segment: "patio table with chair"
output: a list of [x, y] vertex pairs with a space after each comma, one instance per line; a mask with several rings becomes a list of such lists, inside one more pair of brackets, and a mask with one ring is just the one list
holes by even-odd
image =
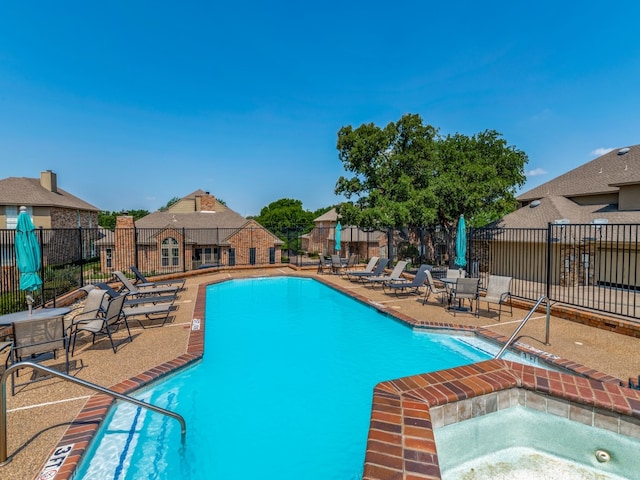
[[[17, 312], [0, 316], [0, 326], [11, 326], [10, 341], [0, 343], [0, 351], [9, 351], [5, 363], [5, 368], [10, 363], [16, 363], [26, 359], [30, 360], [40, 355], [53, 353], [55, 359], [58, 350], [64, 349], [65, 358], [64, 365], [65, 374], [69, 372], [68, 337], [64, 322], [64, 316], [72, 310], [67, 307], [47, 308]], [[19, 384], [15, 383], [15, 378], [20, 372], [16, 371], [11, 374], [12, 378], [12, 394], [15, 394], [15, 387], [45, 378], [39, 377]]]

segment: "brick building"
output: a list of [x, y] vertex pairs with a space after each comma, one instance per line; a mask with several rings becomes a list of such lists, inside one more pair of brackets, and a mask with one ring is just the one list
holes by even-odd
[[[1, 240], [0, 261], [2, 272], [0, 277], [1, 291], [11, 290], [17, 284], [19, 277], [15, 264], [14, 237], [12, 230], [15, 230], [20, 207], [25, 206], [35, 225], [42, 246], [43, 266], [66, 262], [70, 258], [77, 259], [90, 257], [95, 254], [93, 247], [94, 242], [100, 234], [98, 227], [98, 208], [58, 187], [57, 174], [49, 170], [40, 172], [40, 178], [11, 177], [0, 179], [0, 229], [5, 229]], [[94, 233], [82, 236], [78, 235], [79, 227]]]
[[179, 272], [201, 268], [220, 266], [253, 265], [280, 263], [282, 241], [254, 220], [248, 220], [229, 208], [207, 192], [198, 190], [181, 199], [165, 211], [154, 212], [134, 222], [133, 217], [125, 215], [117, 218], [115, 230], [99, 241], [102, 272], [117, 270], [127, 271], [131, 265], [137, 265], [140, 270], [153, 273]]

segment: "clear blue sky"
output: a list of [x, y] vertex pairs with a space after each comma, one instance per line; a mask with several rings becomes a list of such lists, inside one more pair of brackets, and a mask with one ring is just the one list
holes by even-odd
[[284, 197], [302, 200], [305, 209], [313, 210], [341, 201], [333, 192], [337, 178], [345, 173], [335, 147], [339, 128], [372, 122], [381, 126], [414, 112], [445, 134], [472, 134], [492, 128], [529, 155], [527, 190], [598, 156], [602, 150], [640, 143], [640, 41], [635, 26], [640, 15], [640, 2], [487, 1], [431, 2], [329, 1], [314, 3], [294, 1], [176, 2], [159, 1], [61, 2], [3, 2], [0, 13], [0, 179], [11, 176], [38, 177], [41, 170], [55, 170], [60, 187], [104, 210], [139, 209], [156, 210], [174, 196], [181, 197], [199, 189], [208, 190], [243, 215], [255, 215], [266, 204]]

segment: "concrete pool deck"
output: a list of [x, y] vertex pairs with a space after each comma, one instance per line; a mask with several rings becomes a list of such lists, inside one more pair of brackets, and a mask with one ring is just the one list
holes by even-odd
[[[324, 282], [390, 313], [408, 319], [415, 324], [429, 324], [446, 328], [453, 325], [487, 329], [489, 336], [508, 337], [528, 312], [514, 308], [513, 316], [503, 312], [502, 321], [497, 322], [497, 315], [488, 315], [484, 303], [479, 318], [467, 313], [454, 316], [440, 305], [433, 296], [427, 305], [422, 305], [422, 297], [411, 296], [398, 298], [394, 295], [385, 294], [380, 287], [374, 289], [333, 275], [316, 275], [314, 270], [300, 271], [284, 266], [274, 268], [221, 271], [187, 278], [186, 288], [179, 294], [178, 308], [164, 327], [141, 329], [134, 321], [132, 333], [135, 341], [123, 343], [114, 355], [107, 340], [84, 344], [72, 359], [76, 364], [71, 373], [79, 378], [109, 387], [118, 386], [119, 391], [129, 391], [170, 369], [197, 359], [202, 345], [203, 330], [192, 332], [192, 319], [204, 319], [204, 290], [207, 284], [231, 278], [271, 275], [300, 275], [316, 277]], [[56, 445], [64, 444], [70, 424], [75, 421], [77, 443], [86, 443], [96, 425], [96, 419], [105, 411], [109, 403], [100, 395], [94, 396], [85, 388], [57, 379], [52, 379], [27, 386], [7, 398], [8, 452], [13, 461], [0, 469], [2, 479], [33, 479], [42, 469]], [[607, 380], [637, 378], [640, 373], [640, 339], [603, 330], [555, 317], [551, 318], [550, 345], [544, 345], [545, 331], [545, 317], [544, 313], [535, 315], [521, 333], [521, 342], [562, 358], [580, 371]], [[69, 468], [66, 461], [57, 478], [66, 478]], [[89, 398], [95, 403], [94, 415], [87, 415]], [[83, 417], [77, 418], [82, 410]]]

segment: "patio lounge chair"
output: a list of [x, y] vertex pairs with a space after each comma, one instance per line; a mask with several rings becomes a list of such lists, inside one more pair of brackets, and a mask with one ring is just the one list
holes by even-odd
[[427, 301], [431, 294], [440, 295], [440, 302], [444, 305], [444, 299], [448, 296], [448, 291], [446, 287], [439, 288], [435, 286], [434, 280], [430, 271], [427, 269], [426, 274], [427, 284], [426, 282], [427, 287], [423, 301], [423, 306]]
[[[39, 359], [46, 359], [50, 356], [43, 358], [42, 355], [51, 354], [56, 358], [59, 350], [64, 350], [65, 354], [64, 370], [68, 375], [69, 371], [68, 341], [63, 317], [58, 316], [49, 318], [36, 318], [14, 322], [12, 326], [14, 339], [9, 356], [6, 361], [5, 368], [9, 362], [14, 363], [26, 360], [33, 361]], [[12, 395], [15, 395], [15, 387], [50, 378], [49, 376], [33, 375], [30, 380], [17, 384], [15, 379], [19, 374], [20, 370], [12, 372]]]
[[155, 304], [163, 302], [173, 302], [177, 297], [176, 293], [164, 295], [143, 295], [131, 298], [128, 291], [125, 289], [120, 293], [107, 284], [102, 282], [97, 282], [93, 284], [86, 285], [79, 289], [87, 292], [94, 289], [99, 289], [105, 291], [109, 297], [113, 298], [123, 293], [128, 296], [126, 297], [124, 305], [127, 306], [145, 304]]
[[[461, 277], [457, 279], [455, 288], [451, 293], [449, 305], [455, 316], [457, 311], [463, 311], [463, 304], [467, 299], [470, 303], [470, 311], [473, 312], [473, 303], [476, 302], [476, 307], [475, 316], [478, 317], [478, 311], [479, 283], [479, 278], [463, 278]], [[454, 304], [458, 302], [458, 307]]]
[[375, 289], [375, 285], [380, 284], [386, 282], [394, 282], [401, 281], [403, 273], [406, 267], [407, 263], [406, 261], [398, 261], [389, 275], [381, 275], [369, 277], [365, 277], [366, 281], [369, 282]]
[[180, 291], [184, 286], [187, 279], [172, 279], [157, 281], [150, 281], [140, 272], [136, 266], [130, 266], [131, 271], [133, 272], [136, 277], [136, 281], [133, 283], [139, 288], [149, 287], [166, 286], [176, 286]]
[[72, 323], [70, 327], [70, 337], [72, 337], [72, 356], [73, 354], [78, 333], [84, 331], [92, 334], [92, 344], [95, 343], [96, 335], [101, 334], [108, 336], [114, 353], [117, 353], [117, 347], [114, 342], [112, 334], [117, 331], [122, 323], [126, 326], [128, 334], [128, 338], [131, 342], [132, 339], [127, 321], [122, 311], [126, 294], [121, 294], [110, 299], [104, 314], [99, 314], [92, 318], [86, 318]]
[[[347, 273], [347, 278], [353, 281], [354, 279], [359, 281], [364, 282], [367, 278], [381, 275], [389, 262], [389, 258], [380, 258], [374, 269], [369, 270], [369, 265], [367, 265], [367, 268], [363, 271], [354, 271]], [[370, 260], [369, 264], [371, 264], [371, 262], [375, 256]]]
[[143, 316], [150, 321], [158, 320], [162, 319], [162, 327], [166, 322], [170, 314], [174, 309], [174, 305], [173, 300], [169, 302], [164, 302], [152, 304], [152, 303], [143, 304], [125, 305], [122, 310], [122, 312], [126, 320], [132, 319], [137, 321], [140, 326], [144, 329], [145, 327], [139, 317]]
[[510, 290], [512, 281], [512, 277], [494, 275], [490, 275], [485, 296], [480, 296], [479, 301], [487, 302], [487, 309], [490, 313], [490, 304], [497, 304], [499, 309], [498, 314], [498, 320], [500, 321], [502, 305], [509, 299], [510, 315], [513, 315]]
[[134, 297], [149, 295], [173, 294], [175, 295], [179, 289], [177, 286], [169, 286], [145, 287], [139, 288], [136, 286], [120, 271], [115, 270], [112, 273], [122, 284], [124, 288], [128, 291], [128, 294]]
[[398, 296], [400, 293], [411, 294], [420, 294], [419, 289], [423, 287], [427, 276], [427, 270], [431, 268], [431, 265], [423, 264], [419, 268], [412, 281], [397, 281], [383, 282], [383, 290], [386, 292], [387, 287]]
[[372, 272], [376, 265], [379, 259], [377, 256], [372, 256], [369, 261], [365, 267], [364, 270], [350, 270], [345, 272], [348, 278], [352, 273]]

